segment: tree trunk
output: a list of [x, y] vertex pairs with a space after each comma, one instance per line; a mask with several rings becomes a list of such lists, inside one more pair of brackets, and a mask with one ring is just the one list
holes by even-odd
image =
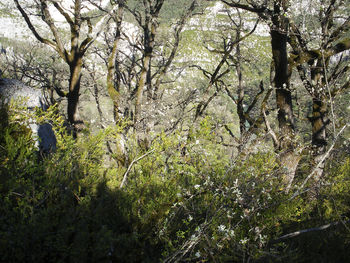
[[146, 84], [151, 85], [150, 80], [147, 79], [150, 69], [151, 57], [152, 57], [155, 38], [157, 27], [155, 21], [151, 21], [156, 17], [148, 17], [146, 23], [144, 27], [144, 56], [141, 74], [137, 86], [136, 99], [135, 104], [134, 127], [137, 131], [140, 127], [141, 108], [143, 96], [143, 91], [146, 85]]
[[318, 187], [318, 183], [323, 174], [324, 167], [324, 163], [317, 164], [322, 160], [324, 155], [326, 151], [327, 141], [326, 127], [329, 123], [328, 114], [328, 109], [327, 96], [325, 92], [327, 89], [327, 84], [325, 78], [325, 71], [327, 66], [324, 58], [318, 58], [315, 64], [311, 69], [311, 74], [312, 84], [314, 88], [313, 97], [312, 96], [313, 109], [311, 121], [312, 129], [312, 153], [313, 161], [312, 165], [315, 167], [318, 165], [318, 167], [314, 175], [315, 183], [314, 185], [316, 192]]
[[119, 5], [118, 10], [114, 18], [116, 25], [116, 30], [112, 48], [111, 53], [108, 58], [107, 71], [107, 90], [109, 95], [113, 102], [113, 113], [115, 122], [118, 122], [119, 118], [118, 111], [119, 107], [120, 95], [120, 80], [115, 78], [116, 66], [116, 62], [118, 47], [121, 36], [121, 26], [123, 18], [125, 1], [119, 1]]
[[293, 138], [295, 129], [295, 123], [293, 111], [292, 96], [290, 89], [290, 75], [288, 61], [287, 45], [288, 37], [288, 20], [284, 17], [284, 13], [288, 5], [288, 1], [282, 0], [274, 2], [274, 14], [272, 18], [271, 39], [272, 51], [275, 73], [273, 83], [276, 90], [276, 101], [278, 112], [279, 134], [279, 149], [275, 149], [279, 152], [284, 183], [286, 184], [286, 191], [290, 190], [300, 158], [300, 156], [295, 151], [293, 142]]
[[313, 98], [313, 112], [311, 120], [312, 128], [312, 145], [313, 167], [319, 166], [315, 172], [314, 180], [315, 178], [315, 187], [318, 188], [317, 185], [323, 174], [324, 168], [324, 163], [318, 164], [323, 158], [326, 151], [327, 142], [327, 138], [326, 127], [329, 123], [327, 102], [323, 99]]
[[81, 119], [80, 118], [78, 109], [79, 97], [81, 77], [82, 65], [82, 58], [78, 57], [69, 65], [70, 67], [69, 91], [69, 92], [67, 96], [68, 100], [67, 110], [68, 118], [69, 123], [73, 126], [74, 130], [74, 134], [83, 128], [83, 123]]
[[[242, 75], [241, 60], [242, 60], [240, 48], [240, 44], [238, 42], [236, 49], [237, 64], [236, 65], [236, 71], [238, 79], [238, 88], [237, 93], [238, 97], [237, 102], [237, 113], [239, 118], [240, 126], [240, 145], [242, 145], [243, 139], [246, 129], [246, 119], [244, 113], [244, 101], [245, 91], [243, 86]], [[238, 39], [240, 36], [239, 31], [238, 34]]]
[[271, 30], [271, 37], [272, 51], [275, 71], [274, 84], [276, 91], [276, 102], [278, 110], [278, 116], [280, 140], [280, 149], [287, 149], [292, 147], [292, 139], [295, 127], [294, 120], [292, 100], [292, 95], [289, 86], [288, 60], [287, 51], [287, 33], [286, 31], [287, 27], [284, 23], [279, 23], [279, 20], [276, 27]]
[[107, 68], [108, 66], [107, 73], [107, 90], [109, 95], [113, 102], [113, 113], [114, 121], [117, 122], [119, 118], [118, 113], [119, 104], [120, 98], [119, 87], [118, 83], [116, 86], [115, 75], [115, 62], [117, 50], [118, 43], [118, 39], [114, 39], [112, 51], [108, 59], [108, 63]]
[[137, 91], [136, 96], [135, 108], [134, 123], [136, 130], [139, 128], [140, 128], [140, 122], [139, 124], [141, 113], [141, 108], [143, 96], [143, 91], [145, 86], [149, 65], [151, 54], [146, 54], [143, 62], [143, 66], [138, 83]]
[[324, 153], [327, 142], [326, 131], [326, 127], [329, 123], [329, 120], [327, 116], [328, 111], [327, 108], [327, 104], [323, 99], [313, 98], [313, 113], [311, 123], [312, 121], [312, 145], [316, 148], [318, 152], [320, 152]]

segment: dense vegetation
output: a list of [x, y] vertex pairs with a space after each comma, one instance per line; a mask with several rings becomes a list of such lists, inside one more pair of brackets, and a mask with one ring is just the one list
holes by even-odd
[[[15, 78], [45, 91], [52, 105], [47, 111], [26, 109], [20, 99], [0, 105], [0, 262], [346, 262], [350, 255], [350, 171], [348, 106], [350, 30], [349, 1], [229, 1], [177, 1], [173, 0], [113, 1], [105, 8], [96, 0], [96, 10], [82, 8], [88, 1], [74, 1], [75, 8], [66, 13], [60, 2], [43, 1], [30, 4], [15, 0], [14, 4], [38, 31], [32, 30], [41, 44], [24, 42], [1, 38], [1, 44], [12, 48], [1, 54], [0, 65], [5, 78]], [[52, 124], [57, 140], [56, 150], [50, 152], [39, 151], [30, 127], [31, 122]], [[72, 31], [53, 27], [46, 4], [67, 15], [65, 21]], [[86, 30], [97, 27], [101, 17], [107, 17], [105, 27], [94, 39]], [[46, 24], [38, 26], [33, 22], [39, 15]], [[1, 12], [10, 13], [8, 6], [1, 4]], [[49, 25], [45, 36], [41, 27]]]

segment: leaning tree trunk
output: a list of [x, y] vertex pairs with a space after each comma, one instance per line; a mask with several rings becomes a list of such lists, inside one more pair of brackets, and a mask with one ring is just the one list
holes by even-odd
[[323, 157], [326, 151], [327, 141], [327, 137], [326, 128], [329, 123], [328, 112], [328, 97], [325, 91], [327, 90], [327, 83], [325, 79], [325, 71], [328, 64], [329, 60], [326, 61], [324, 57], [317, 59], [315, 65], [311, 67], [311, 82], [313, 87], [312, 102], [312, 118], [308, 120], [310, 120], [312, 128], [312, 166], [317, 167], [315, 171], [314, 182], [314, 186], [316, 192], [317, 190], [319, 181], [323, 175], [324, 167], [324, 162], [322, 162]]

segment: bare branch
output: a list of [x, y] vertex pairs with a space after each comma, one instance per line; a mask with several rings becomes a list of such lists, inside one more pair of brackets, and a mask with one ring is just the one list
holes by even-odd
[[327, 229], [331, 227], [337, 226], [344, 223], [350, 223], [350, 220], [349, 220], [345, 222], [341, 221], [334, 222], [318, 227], [310, 228], [297, 231], [282, 236], [277, 239], [271, 241], [270, 244], [275, 244], [291, 238], [293, 238], [303, 234], [318, 231], [322, 231]]
[[180, 40], [180, 34], [182, 31], [185, 25], [187, 19], [192, 15], [197, 3], [197, 0], [193, 0], [190, 6], [176, 26], [174, 36], [175, 34], [175, 41], [172, 49], [170, 54], [161, 70], [160, 71], [157, 79], [155, 85], [154, 97], [158, 96], [157, 95], [157, 91], [160, 85], [161, 81], [161, 79], [167, 72], [174, 59], [179, 46]]
[[55, 42], [52, 41], [44, 38], [39, 35], [32, 23], [27, 14], [23, 9], [19, 3], [18, 0], [14, 0], [15, 3], [17, 8], [20, 12], [23, 17], [29, 28], [37, 39], [39, 41], [50, 46], [56, 50], [57, 52], [58, 48]]
[[57, 48], [56, 49], [60, 56], [66, 61], [68, 61], [68, 57], [60, 36], [59, 35], [58, 30], [53, 20], [48, 8], [47, 3], [45, 0], [40, 0], [41, 4], [42, 11], [43, 17], [42, 17], [44, 22], [48, 25], [55, 39]]
[[292, 196], [291, 199], [294, 199], [300, 192], [304, 187], [309, 180], [311, 179], [321, 166], [325, 160], [329, 155], [333, 149], [337, 140], [342, 133], [343, 133], [346, 128], [350, 126], [350, 123], [346, 123], [336, 135], [333, 142], [331, 146], [328, 150], [323, 156], [316, 166], [313, 170], [307, 177]]
[[57, 10], [61, 13], [61, 15], [65, 17], [66, 21], [68, 22], [71, 27], [75, 24], [74, 23], [73, 21], [67, 12], [65, 12], [61, 6], [56, 2], [53, 2], [53, 4]]
[[244, 4], [242, 4], [234, 2], [229, 2], [225, 0], [223, 0], [221, 1], [231, 7], [239, 8], [244, 10], [259, 14], [261, 14], [266, 11], [266, 7], [262, 6], [263, 7], [256, 7]]
[[145, 154], [132, 161], [127, 170], [124, 174], [123, 179], [120, 186], [120, 190], [124, 186], [127, 180], [127, 177], [134, 164], [136, 163], [150, 154], [154, 152], [154, 150], [152, 150], [145, 153]]

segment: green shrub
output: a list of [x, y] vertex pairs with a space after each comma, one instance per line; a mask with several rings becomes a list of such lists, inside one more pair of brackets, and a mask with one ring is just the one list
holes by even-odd
[[[244, 159], [231, 160], [225, 148], [217, 143], [213, 127], [209, 119], [204, 119], [198, 127], [185, 132], [178, 131], [172, 134], [159, 133], [148, 148], [140, 147], [133, 135], [126, 139], [127, 147], [126, 165], [106, 164], [106, 143], [119, 140], [122, 127], [111, 127], [92, 135], [88, 130], [75, 139], [66, 132], [63, 117], [57, 116], [54, 108], [46, 112], [28, 113], [15, 103], [1, 107], [0, 140], [0, 250], [2, 262], [158, 262], [188, 261], [193, 262], [319, 262], [325, 259], [329, 262], [343, 262], [349, 250], [349, 233], [337, 228], [316, 232], [277, 242], [270, 242], [285, 234], [339, 220], [349, 220], [349, 188], [350, 162], [348, 158], [327, 170], [318, 200], [305, 193], [291, 199], [292, 194], [282, 190], [277, 157], [274, 152], [262, 151], [251, 154]], [[57, 150], [46, 156], [40, 156], [28, 125], [31, 120], [51, 122], [57, 137]], [[124, 175], [127, 179], [125, 185], [120, 189]]]

